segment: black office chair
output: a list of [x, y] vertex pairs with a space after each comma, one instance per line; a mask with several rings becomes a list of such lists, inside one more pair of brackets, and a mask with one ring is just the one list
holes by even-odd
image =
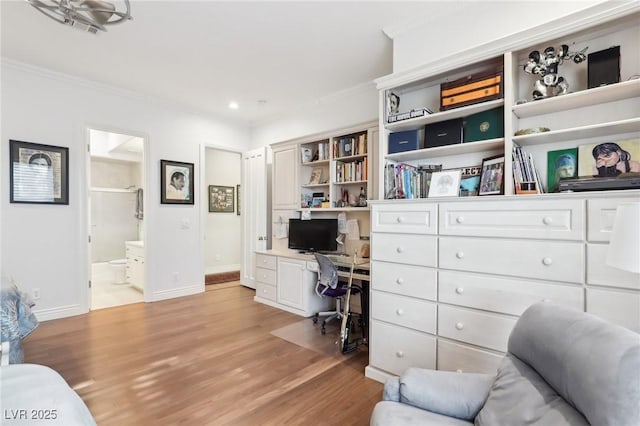
[[[335, 299], [336, 309], [332, 311], [319, 312], [314, 315], [313, 320], [314, 324], [317, 323], [320, 316], [327, 316], [322, 323], [321, 333], [326, 335], [326, 324], [335, 319], [342, 319], [343, 315], [343, 311], [342, 307], [343, 299], [347, 292], [347, 283], [339, 283], [338, 271], [334, 263], [325, 255], [314, 253], [318, 266], [318, 277], [315, 289], [316, 293], [322, 297], [330, 297]], [[360, 287], [352, 286], [351, 294], [356, 294], [360, 292]]]

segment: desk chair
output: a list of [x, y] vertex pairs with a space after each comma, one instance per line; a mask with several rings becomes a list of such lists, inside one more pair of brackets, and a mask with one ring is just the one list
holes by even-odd
[[[335, 319], [342, 319], [343, 315], [342, 303], [343, 299], [347, 292], [347, 283], [339, 283], [337, 266], [326, 256], [318, 253], [314, 253], [318, 266], [318, 277], [315, 288], [315, 292], [321, 297], [331, 297], [335, 299], [336, 303], [336, 307], [335, 311], [318, 312], [314, 315], [313, 320], [314, 324], [317, 323], [320, 316], [327, 316], [322, 323], [321, 333], [326, 335], [326, 324]], [[352, 285], [352, 294], [356, 294], [360, 292], [360, 288]]]

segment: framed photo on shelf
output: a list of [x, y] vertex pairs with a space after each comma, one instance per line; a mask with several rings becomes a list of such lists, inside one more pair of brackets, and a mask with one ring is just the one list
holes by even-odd
[[194, 164], [167, 160], [160, 160], [161, 178], [160, 182], [161, 188], [161, 204], [194, 204], [194, 195], [195, 191], [194, 184]]
[[503, 154], [483, 159], [479, 190], [478, 195], [498, 195], [504, 193], [504, 168], [505, 158]]
[[449, 170], [433, 172], [429, 188], [428, 197], [448, 197], [452, 196], [457, 197], [459, 192], [461, 177], [461, 169]]
[[313, 167], [311, 174], [309, 182], [310, 185], [319, 184], [321, 183], [322, 173], [322, 168], [318, 167], [314, 168]]
[[225, 186], [209, 185], [209, 212], [234, 213], [234, 194], [235, 188], [230, 186]]
[[640, 169], [640, 137], [612, 142], [605, 142], [597, 144], [588, 144], [578, 146], [578, 176], [613, 177], [621, 173], [636, 172]]
[[474, 166], [472, 167], [467, 167], [461, 168], [462, 172], [460, 184], [460, 196], [477, 196], [480, 184], [480, 179], [482, 168], [481, 166]]
[[10, 203], [58, 204], [69, 205], [68, 193], [69, 185], [68, 171], [69, 163], [68, 148], [14, 140], [10, 140]]
[[547, 184], [548, 192], [558, 192], [558, 187], [560, 179], [575, 178], [578, 176], [578, 148], [572, 148], [568, 149], [547, 151]]
[[322, 203], [324, 200], [324, 198], [322, 197], [313, 197], [312, 200], [310, 208], [318, 208], [322, 207]]

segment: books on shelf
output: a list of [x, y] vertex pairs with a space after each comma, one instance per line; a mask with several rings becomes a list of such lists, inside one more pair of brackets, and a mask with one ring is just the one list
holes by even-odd
[[423, 108], [413, 109], [411, 111], [390, 115], [386, 118], [388, 123], [393, 123], [413, 118], [422, 117], [434, 112], [428, 108], [424, 107]]
[[434, 164], [420, 165], [416, 166], [404, 163], [398, 163], [390, 161], [386, 163], [384, 173], [385, 199], [405, 198], [406, 199], [427, 198], [429, 189], [432, 173], [442, 169], [442, 165], [438, 164]]
[[368, 157], [363, 158], [365, 159], [348, 162], [338, 161], [335, 162], [335, 183], [341, 183], [359, 181], [366, 181], [368, 178]]
[[540, 177], [533, 160], [533, 156], [522, 149], [521, 147], [514, 144], [513, 151], [512, 150], [513, 164], [512, 170], [513, 172], [514, 184], [517, 194], [541, 194], [545, 192]]
[[367, 134], [365, 132], [357, 135], [345, 136], [334, 140], [332, 148], [333, 150], [333, 158], [338, 158], [359, 155], [367, 155]]

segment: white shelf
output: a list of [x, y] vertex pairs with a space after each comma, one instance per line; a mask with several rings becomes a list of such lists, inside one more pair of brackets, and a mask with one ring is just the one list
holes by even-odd
[[369, 155], [365, 153], [366, 154], [362, 154], [347, 156], [333, 158], [333, 160], [337, 161], [348, 162], [352, 162], [356, 160], [363, 159]]
[[640, 96], [640, 79], [636, 79], [619, 83], [568, 94], [518, 105], [513, 106], [512, 111], [518, 118], [523, 118], [559, 112], [574, 109], [632, 98]]
[[334, 185], [342, 185], [361, 184], [367, 184], [368, 182], [368, 180], [359, 180], [355, 181], [348, 181], [338, 182], [334, 182]]
[[512, 137], [513, 142], [521, 146], [539, 145], [544, 144], [572, 140], [577, 140], [597, 137], [636, 132], [640, 132], [640, 118], [629, 119], [613, 122], [597, 124], [592, 125], [547, 132]]
[[370, 207], [368, 206], [366, 207], [347, 207], [339, 208], [335, 207], [331, 208], [303, 208], [299, 209], [299, 211], [303, 211], [318, 212], [322, 211], [323, 212], [330, 211], [343, 212], [341, 211], [348, 212], [365, 211], [369, 211]]
[[330, 160], [328, 159], [324, 160], [319, 160], [310, 162], [302, 163], [300, 163], [304, 166], [311, 166], [309, 167], [316, 166], [320, 166], [329, 164]]
[[504, 138], [498, 138], [488, 140], [436, 147], [391, 154], [385, 156], [386, 160], [401, 161], [412, 161], [416, 160], [429, 159], [446, 156], [488, 151], [492, 150], [503, 149], [504, 145]]
[[404, 120], [397, 122], [385, 124], [386, 129], [392, 132], [417, 129], [427, 124], [468, 116], [477, 113], [500, 107], [504, 105], [504, 99], [500, 99], [453, 109], [448, 111], [438, 112], [422, 117]]
[[329, 183], [327, 182], [328, 183], [314, 184], [305, 184], [301, 185], [301, 187], [306, 188], [314, 188], [325, 187], [329, 187]]

